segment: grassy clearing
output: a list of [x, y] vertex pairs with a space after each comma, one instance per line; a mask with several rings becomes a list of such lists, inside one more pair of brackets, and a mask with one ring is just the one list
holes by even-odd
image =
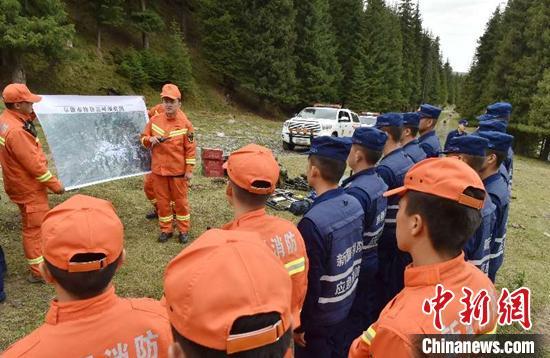
[[[539, 333], [550, 333], [549, 315], [550, 311], [550, 284], [545, 273], [548, 265], [545, 255], [550, 249], [550, 239], [544, 233], [550, 233], [548, 222], [550, 215], [547, 199], [550, 195], [550, 164], [520, 157], [515, 159], [513, 198], [510, 216], [506, 259], [497, 282], [498, 287], [516, 288], [521, 285], [529, 286], [533, 293], [532, 317], [535, 325], [533, 331]], [[158, 231], [156, 222], [144, 220], [144, 214], [150, 209], [142, 191], [142, 177], [101, 184], [59, 196], [51, 195], [51, 205], [55, 205], [77, 193], [92, 195], [112, 201], [125, 226], [127, 260], [115, 277], [115, 285], [120, 296], [145, 296], [159, 298], [162, 293], [162, 279], [164, 267], [183, 247], [174, 240], [162, 245], [156, 242]], [[0, 194], [3, 200], [0, 209], [0, 244], [6, 253], [9, 269], [6, 281], [7, 301], [0, 305], [0, 351], [42, 323], [49, 302], [54, 294], [53, 289], [45, 285], [31, 285], [25, 282], [27, 271], [21, 246], [19, 213], [17, 207], [8, 201], [2, 187]], [[280, 152], [280, 122], [262, 119], [250, 114], [238, 112], [212, 112], [201, 110], [191, 110], [187, 112], [197, 128], [198, 146], [221, 147], [228, 151], [250, 142], [260, 143], [277, 150], [279, 159], [293, 177], [305, 171], [306, 157], [298, 153]], [[200, 176], [200, 170], [196, 170], [191, 189], [192, 222], [191, 237], [196, 239], [208, 226], [217, 227], [230, 220], [232, 213], [225, 201], [225, 184]], [[456, 124], [452, 119], [439, 130], [443, 135]], [[283, 216], [297, 222], [291, 214], [277, 212]], [[450, 120], [452, 113], [446, 113]]]

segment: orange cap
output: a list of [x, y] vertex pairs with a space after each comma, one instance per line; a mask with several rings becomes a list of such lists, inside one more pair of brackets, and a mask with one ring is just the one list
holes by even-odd
[[[227, 169], [229, 178], [239, 187], [255, 194], [269, 194], [274, 193], [279, 176], [279, 166], [272, 153], [269, 149], [259, 145], [253, 144], [249, 144], [232, 153], [224, 165], [224, 169]], [[259, 182], [267, 182], [270, 187], [258, 187], [253, 184]]]
[[404, 186], [385, 192], [384, 195], [386, 197], [398, 194], [403, 196], [408, 190], [412, 190], [437, 196], [452, 200], [464, 205], [477, 209], [481, 209], [485, 200], [480, 200], [464, 194], [464, 192], [467, 188], [471, 187], [485, 191], [482, 181], [478, 174], [468, 165], [457, 158], [445, 157], [447, 158], [432, 158], [426, 159], [416, 164], [410, 168], [405, 177]]
[[[164, 290], [170, 323], [182, 336], [196, 343], [214, 349], [225, 351], [229, 354], [253, 349], [274, 343], [291, 327], [291, 279], [280, 261], [263, 242], [257, 233], [212, 229], [207, 231], [168, 264], [164, 277]], [[274, 312], [281, 314], [281, 320], [274, 325], [250, 332], [235, 334], [230, 333], [233, 324], [239, 317]]]
[[[97, 270], [114, 262], [121, 255], [123, 248], [123, 225], [110, 202], [100, 199], [83, 195], [76, 195], [50, 210], [45, 217], [41, 229], [41, 234], [43, 254], [46, 260], [57, 268], [73, 272], [84, 272]], [[106, 256], [96, 261], [86, 262], [70, 262], [76, 254], [86, 254], [95, 252]]]
[[32, 93], [25, 84], [14, 83], [6, 86], [3, 91], [2, 95], [4, 103], [14, 103], [27, 102], [36, 103], [41, 101], [42, 97]]
[[167, 84], [162, 87], [161, 98], [168, 97], [166, 98], [177, 99], [181, 99], [181, 94], [179, 89], [176, 85], [172, 84]]

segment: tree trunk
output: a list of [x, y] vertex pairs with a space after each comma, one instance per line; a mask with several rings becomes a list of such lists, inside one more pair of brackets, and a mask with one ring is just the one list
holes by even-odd
[[100, 25], [98, 23], [97, 30], [97, 50], [100, 51], [101, 51], [101, 46], [102, 34], [102, 30]]
[[142, 36], [143, 48], [145, 49], [149, 49], [149, 38], [147, 33], [146, 32], [142, 32]]
[[547, 162], [550, 154], [550, 136], [546, 136], [544, 139], [541, 152], [539, 158]]
[[[146, 32], [142, 32], [142, 44], [144, 49], [149, 49], [149, 40], [148, 35]], [[146, 1], [147, 0], [140, 0], [140, 3], [141, 11], [144, 11], [143, 12], [147, 10]]]
[[14, 68], [12, 74], [12, 82], [15, 83], [26, 83], [26, 74], [22, 60], [21, 55], [17, 54], [14, 54]]

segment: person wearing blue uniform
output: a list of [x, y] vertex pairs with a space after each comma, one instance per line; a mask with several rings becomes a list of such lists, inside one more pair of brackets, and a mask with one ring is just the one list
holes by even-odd
[[446, 140], [444, 146], [444, 151], [447, 148], [449, 141], [453, 138], [467, 135], [468, 133], [466, 131], [466, 126], [468, 126], [468, 121], [465, 119], [460, 119], [458, 123], [458, 128], [455, 130], [449, 132], [446, 138]]
[[347, 355], [344, 346], [345, 333], [343, 329], [344, 321], [348, 316], [355, 297], [361, 266], [363, 246], [363, 228], [364, 212], [358, 200], [344, 191], [338, 184], [346, 168], [346, 162], [350, 148], [348, 142], [341, 138], [324, 136], [314, 138], [309, 152], [307, 172], [307, 181], [317, 194], [311, 207], [298, 224], [298, 229], [303, 236], [309, 261], [308, 284], [305, 301], [301, 313], [301, 327], [295, 331], [295, 357], [330, 357]]
[[[399, 208], [399, 196], [389, 197], [384, 229], [378, 245], [379, 269], [377, 284], [379, 290], [383, 292], [378, 308], [380, 310], [404, 287], [404, 269], [411, 261], [410, 254], [398, 250], [396, 238], [396, 215]], [[402, 115], [398, 113], [387, 113], [377, 117], [376, 127], [387, 133], [388, 137], [383, 150], [383, 157], [379, 162], [376, 169], [377, 172], [387, 185], [389, 190], [402, 186], [404, 181], [405, 174], [414, 163], [405, 153], [401, 147], [400, 140], [403, 130], [403, 122]]]
[[503, 263], [504, 255], [510, 197], [510, 193], [507, 183], [499, 172], [499, 167], [505, 159], [508, 151], [513, 141], [513, 136], [503, 133], [492, 131], [482, 131], [477, 134], [489, 140], [487, 155], [482, 173], [483, 182], [488, 193], [492, 201], [496, 207], [496, 223], [491, 245], [491, 257], [489, 265], [489, 277], [494, 283], [496, 278], [496, 274]]
[[418, 134], [419, 129], [420, 115], [418, 112], [408, 112], [402, 114], [403, 120], [403, 132], [401, 140], [401, 144], [405, 153], [409, 156], [413, 163], [417, 163], [422, 160], [426, 158], [426, 154], [423, 149], [420, 148], [418, 139], [416, 138]]
[[[512, 109], [512, 105], [507, 102], [497, 102], [487, 106], [486, 110], [486, 114], [491, 116], [496, 119], [502, 121], [508, 125], [511, 115]], [[506, 157], [503, 163], [504, 166], [509, 175], [509, 182], [510, 188], [512, 184], [513, 170], [513, 157], [514, 153], [512, 147], [508, 148]]]
[[[496, 207], [488, 196], [486, 196], [481, 212], [482, 219], [480, 225], [474, 234], [467, 242], [464, 248], [464, 253], [465, 259], [477, 267], [488, 276], [489, 270], [489, 264], [491, 257], [490, 246], [491, 248], [492, 237], [496, 223]], [[480, 175], [484, 165], [489, 142], [487, 139], [476, 135], [467, 135], [453, 138], [449, 141], [444, 154], [451, 157], [456, 157], [466, 163]]]
[[441, 150], [440, 142], [435, 131], [435, 127], [438, 119], [441, 113], [441, 109], [429, 104], [422, 104], [419, 109], [418, 112], [421, 118], [419, 124], [419, 134], [420, 132], [419, 143], [420, 147], [424, 150], [428, 158], [434, 157], [438, 157]]
[[[494, 119], [496, 117], [488, 115], [483, 115], [493, 119], [486, 119], [479, 121], [479, 126], [477, 132], [483, 131], [487, 132], [488, 131], [493, 131], [503, 133], [507, 133], [507, 122], [496, 119]], [[511, 191], [511, 178], [509, 173], [505, 166], [504, 161], [499, 168], [499, 172], [508, 185], [509, 191]], [[508, 156], [510, 152], [512, 150], [509, 149]], [[481, 115], [478, 119], [483, 117]]]
[[381, 157], [387, 137], [386, 133], [375, 128], [357, 128], [350, 140], [352, 144], [347, 160], [348, 165], [352, 169], [354, 174], [345, 180], [342, 185], [346, 193], [356, 198], [361, 203], [364, 213], [363, 252], [358, 286], [355, 299], [345, 324], [346, 336], [345, 344], [346, 350], [350, 347], [353, 340], [372, 324], [376, 320], [378, 315], [377, 304], [379, 300], [377, 291], [376, 278], [378, 270], [378, 241], [382, 233], [386, 214], [387, 200], [382, 194], [387, 190], [387, 186], [376, 172], [375, 165]]

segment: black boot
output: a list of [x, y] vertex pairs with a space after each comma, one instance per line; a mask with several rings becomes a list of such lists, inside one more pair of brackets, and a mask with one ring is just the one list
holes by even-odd
[[147, 213], [145, 217], [147, 218], [145, 219], [151, 220], [156, 219], [158, 218], [158, 214], [156, 210], [153, 209], [151, 212]]
[[163, 243], [169, 240], [173, 235], [173, 233], [167, 233], [163, 232], [159, 235], [158, 239], [158, 243], [159, 242]]
[[186, 244], [189, 240], [188, 238], [188, 234], [186, 233], [180, 233], [178, 237], [178, 241], [182, 244]]

